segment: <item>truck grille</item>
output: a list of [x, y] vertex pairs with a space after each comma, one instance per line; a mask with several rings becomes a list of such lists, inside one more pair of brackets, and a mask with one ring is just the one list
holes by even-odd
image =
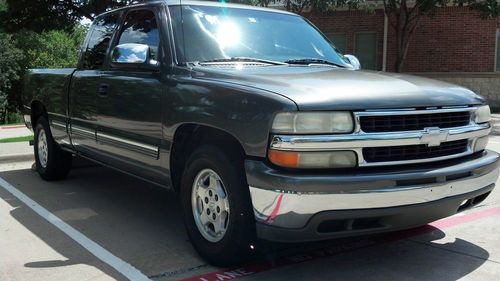
[[470, 111], [464, 111], [462, 112], [448, 112], [444, 113], [422, 114], [395, 115], [387, 116], [360, 116], [360, 122], [361, 130], [368, 133], [377, 132], [411, 131], [422, 130], [428, 127], [450, 128], [464, 126], [468, 125], [470, 121]]
[[378, 162], [401, 161], [424, 159], [433, 158], [452, 155], [466, 152], [468, 149], [468, 139], [446, 142], [445, 142], [440, 145], [435, 147], [428, 147], [426, 144], [420, 145], [392, 146], [384, 147], [375, 147], [363, 148], [363, 156], [366, 162], [371, 163]]

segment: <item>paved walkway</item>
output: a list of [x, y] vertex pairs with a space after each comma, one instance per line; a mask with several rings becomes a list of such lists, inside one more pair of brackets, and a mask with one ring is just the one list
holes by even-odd
[[0, 139], [4, 139], [11, 138], [29, 136], [33, 134], [32, 132], [23, 125], [17, 125], [13, 126], [6, 126], [0, 127]]

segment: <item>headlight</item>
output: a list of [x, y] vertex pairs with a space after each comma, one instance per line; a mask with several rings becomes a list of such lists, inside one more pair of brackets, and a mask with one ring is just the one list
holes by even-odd
[[298, 134], [320, 134], [343, 133], [351, 133], [354, 128], [354, 124], [352, 114], [349, 112], [288, 112], [284, 113], [278, 113], [275, 118], [272, 127], [272, 132], [275, 133]]
[[333, 151], [311, 152], [297, 152], [273, 150], [269, 150], [268, 155], [269, 159], [273, 164], [284, 167], [291, 168], [313, 169], [314, 168], [322, 169], [331, 168], [349, 168], [357, 166], [357, 157], [354, 151]]
[[478, 107], [475, 113], [475, 122], [478, 123], [482, 123], [489, 122], [491, 118], [491, 116], [490, 107], [487, 105], [483, 106]]

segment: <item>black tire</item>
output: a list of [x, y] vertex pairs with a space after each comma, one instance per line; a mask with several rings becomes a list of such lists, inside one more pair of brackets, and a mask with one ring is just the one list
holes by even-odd
[[[72, 160], [72, 154], [62, 150], [56, 142], [53, 139], [47, 120], [43, 116], [38, 118], [34, 133], [34, 150], [36, 165], [36, 170], [43, 179], [49, 181], [60, 180], [66, 178], [71, 168]], [[46, 157], [45, 166], [42, 162], [40, 158], [44, 156], [39, 155], [38, 147], [40, 142], [41, 131], [45, 133], [47, 153]]]
[[[212, 265], [225, 267], [240, 264], [252, 257], [255, 240], [255, 221], [251, 205], [250, 193], [244, 174], [243, 161], [242, 157], [237, 157], [238, 153], [225, 153], [214, 145], [203, 145], [194, 151], [188, 159], [181, 183], [181, 197], [184, 220], [188, 235], [194, 247], [201, 256]], [[230, 209], [228, 217], [227, 229], [221, 240], [216, 242], [212, 242], [206, 239], [200, 232], [196, 224], [192, 207], [192, 192], [194, 182], [198, 174], [205, 169], [210, 169], [216, 172], [222, 181], [227, 193]]]

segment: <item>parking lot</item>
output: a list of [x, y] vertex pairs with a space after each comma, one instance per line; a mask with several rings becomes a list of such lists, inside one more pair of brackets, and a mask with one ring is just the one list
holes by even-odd
[[[184, 230], [176, 194], [106, 168], [79, 160], [67, 180], [58, 182], [44, 182], [31, 169], [32, 161], [0, 164], [0, 280], [124, 280], [128, 279], [177, 280], [335, 280], [500, 280], [500, 190], [495, 190], [487, 200], [471, 210], [417, 229], [390, 234], [295, 245], [276, 244], [262, 241], [257, 246], [259, 259], [240, 268], [222, 269], [207, 265], [194, 251]], [[500, 151], [500, 136], [491, 136], [490, 149]]]

